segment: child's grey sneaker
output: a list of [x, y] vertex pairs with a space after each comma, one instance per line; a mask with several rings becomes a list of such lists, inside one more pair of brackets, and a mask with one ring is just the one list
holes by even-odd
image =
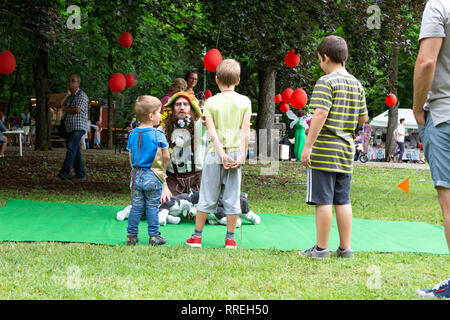
[[149, 245], [156, 246], [162, 245], [166, 243], [166, 239], [159, 234], [155, 236], [150, 236], [149, 241]]
[[330, 258], [330, 253], [329, 249], [325, 249], [321, 251], [320, 252], [317, 248], [317, 245], [315, 245], [315, 246], [309, 249], [305, 250], [299, 252], [299, 255], [303, 256], [307, 256], [312, 258], [316, 258], [320, 259], [325, 258]]
[[351, 258], [355, 255], [354, 254], [353, 250], [349, 248], [350, 249], [341, 250], [339, 247], [336, 251], [336, 256], [338, 257], [347, 258]]

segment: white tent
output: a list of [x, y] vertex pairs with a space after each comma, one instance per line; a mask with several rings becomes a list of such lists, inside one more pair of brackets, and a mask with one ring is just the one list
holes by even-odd
[[[406, 129], [413, 129], [418, 130], [418, 126], [414, 116], [413, 111], [412, 109], [403, 109], [399, 108], [398, 111], [398, 120], [402, 119], [403, 117], [405, 120], [405, 124], [404, 124]], [[373, 127], [381, 127], [386, 128], [388, 125], [388, 111], [390, 110], [386, 110], [386, 111], [379, 115], [374, 118], [370, 123]], [[397, 125], [394, 127], [397, 127], [398, 123]]]

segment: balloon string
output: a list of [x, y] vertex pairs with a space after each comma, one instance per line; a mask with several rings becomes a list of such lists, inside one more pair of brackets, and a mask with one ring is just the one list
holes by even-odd
[[222, 23], [220, 23], [219, 27], [219, 31], [216, 43], [216, 49], [218, 49], [218, 44], [220, 36]]

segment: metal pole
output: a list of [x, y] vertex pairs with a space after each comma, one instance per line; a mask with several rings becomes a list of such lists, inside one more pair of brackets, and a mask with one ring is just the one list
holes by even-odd
[[[204, 72], [203, 87], [203, 91], [206, 91], [206, 68], [204, 68]], [[203, 56], [205, 56], [207, 51], [206, 52], [206, 47], [204, 47], [203, 52]]]

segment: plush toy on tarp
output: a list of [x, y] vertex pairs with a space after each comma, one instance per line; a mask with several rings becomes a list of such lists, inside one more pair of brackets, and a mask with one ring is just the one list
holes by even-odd
[[[241, 193], [240, 198], [241, 210], [241, 214], [239, 214], [239, 218], [237, 221], [236, 227], [240, 227], [242, 223], [241, 218], [251, 222], [252, 224], [256, 225], [260, 224], [260, 217], [254, 213], [250, 210], [246, 193]], [[224, 209], [222, 199], [219, 199], [217, 211], [208, 214], [207, 221], [209, 224], [216, 225], [216, 224], [227, 225], [226, 214], [225, 216]], [[196, 216], [196, 209], [191, 211], [191, 216]]]
[[[194, 190], [189, 193], [184, 193], [177, 196], [172, 196], [170, 201], [167, 201], [159, 205], [159, 221], [160, 225], [173, 224], [180, 224], [182, 217], [189, 220], [194, 218], [197, 212], [196, 207], [199, 197], [199, 192]], [[260, 224], [260, 217], [251, 211], [248, 204], [247, 194], [242, 192], [240, 197], [241, 209], [241, 213], [239, 217], [251, 222], [254, 225]], [[207, 220], [209, 224], [219, 224], [226, 225], [226, 217], [223, 210], [223, 204], [221, 200], [219, 200], [217, 211], [209, 213]], [[116, 220], [121, 221], [128, 219], [132, 206], [130, 205], [117, 213]], [[240, 227], [242, 221], [238, 218], [237, 227]], [[141, 216], [141, 220], [146, 220], [145, 213]]]
[[309, 127], [304, 118], [305, 117], [299, 117], [296, 115], [290, 110], [289, 109], [286, 113], [287, 117], [292, 120], [290, 124], [290, 128], [293, 129], [295, 125], [295, 136], [294, 153], [297, 161], [300, 161], [302, 151], [304, 147], [306, 140], [306, 131]]
[[[176, 196], [172, 196], [170, 200], [160, 204], [159, 209], [159, 224], [163, 226], [167, 224], [176, 224], [180, 223], [182, 217], [191, 218], [190, 213], [192, 211], [196, 212], [194, 205], [194, 203], [198, 203], [198, 192], [192, 192], [188, 194], [186, 193], [180, 194]], [[127, 207], [117, 213], [116, 219], [119, 221], [123, 221], [129, 217], [132, 205], [128, 205]], [[141, 215], [141, 220], [146, 220], [145, 212]]]

